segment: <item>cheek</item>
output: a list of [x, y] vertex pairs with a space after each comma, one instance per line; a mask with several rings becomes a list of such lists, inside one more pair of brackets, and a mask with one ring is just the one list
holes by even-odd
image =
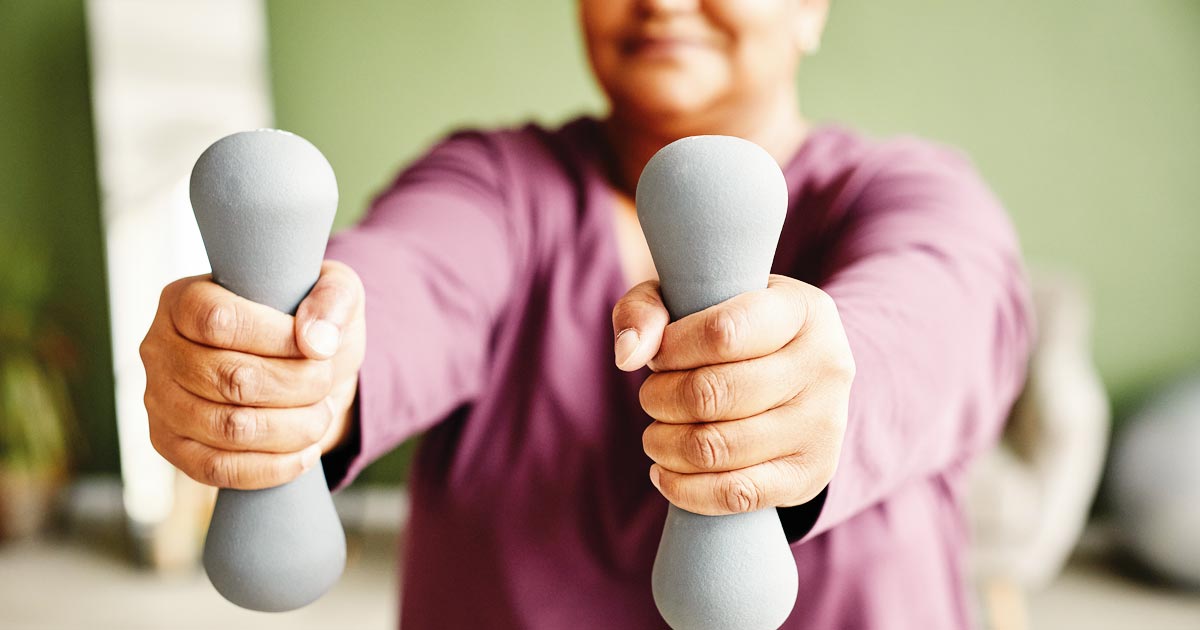
[[631, 0], [580, 0], [578, 4], [579, 22], [588, 58], [599, 79], [603, 82], [617, 72], [619, 39], [626, 20], [631, 11]]
[[791, 26], [796, 18], [794, 2], [790, 0], [712, 0], [706, 4], [709, 18], [716, 27], [725, 32], [730, 41], [729, 62], [740, 83], [744, 84], [777, 79], [777, 75], [791, 67], [790, 62], [797, 54]]
[[600, 44], [613, 44], [628, 25], [631, 16], [635, 15], [633, 4], [634, 0], [580, 0], [577, 7], [579, 23], [584, 36], [585, 42], [589, 47]]

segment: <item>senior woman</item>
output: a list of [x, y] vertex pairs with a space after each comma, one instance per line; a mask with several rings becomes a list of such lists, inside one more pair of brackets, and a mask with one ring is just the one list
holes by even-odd
[[[965, 526], [960, 512], [964, 467], [994, 440], [1021, 383], [1031, 332], [1019, 246], [1004, 212], [969, 164], [955, 153], [914, 139], [877, 141], [838, 127], [809, 127], [797, 108], [798, 62], [819, 43], [828, 5], [822, 0], [581, 0], [579, 10], [592, 68], [611, 105], [604, 119], [581, 118], [554, 130], [535, 126], [454, 134], [406, 169], [375, 202], [363, 222], [331, 239], [321, 278], [293, 318], [238, 298], [203, 277], [181, 279], [164, 290], [159, 314], [143, 345], [152, 440], [164, 457], [201, 482], [223, 487], [260, 488], [287, 482], [323, 459], [332, 486], [343, 487], [372, 460], [424, 430], [411, 481], [412, 511], [403, 549], [403, 628], [659, 628], [649, 580], [668, 502], [710, 516], [775, 507], [789, 538], [800, 577], [800, 597], [784, 628], [962, 628], [971, 624], [963, 570]], [[778, 159], [790, 189], [789, 208], [769, 285], [669, 325], [631, 198], [639, 173], [653, 153], [678, 137], [702, 134], [735, 135], [754, 141]]]

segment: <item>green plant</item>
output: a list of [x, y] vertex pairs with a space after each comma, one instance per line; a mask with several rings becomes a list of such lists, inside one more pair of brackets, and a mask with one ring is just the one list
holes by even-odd
[[26, 471], [63, 469], [69, 460], [69, 439], [68, 424], [73, 422], [73, 414], [64, 379], [59, 371], [47, 368], [39, 362], [33, 352], [11, 351], [8, 347], [0, 356], [0, 467]]
[[75, 418], [64, 376], [64, 368], [70, 361], [70, 343], [42, 316], [45, 297], [49, 288], [49, 269], [45, 248], [28, 242], [0, 247], [0, 279], [0, 469], [23, 473], [63, 472], [68, 465]]

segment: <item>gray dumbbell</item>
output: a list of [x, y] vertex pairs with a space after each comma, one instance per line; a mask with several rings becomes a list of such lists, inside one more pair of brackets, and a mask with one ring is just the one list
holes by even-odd
[[[637, 213], [660, 278], [662, 295], [673, 321], [745, 292], [766, 287], [787, 207], [787, 183], [772, 156], [752, 142], [727, 136], [697, 136], [674, 141], [655, 154], [643, 170], [636, 191]], [[775, 630], [786, 620], [795, 603], [799, 581], [793, 557], [775, 508], [719, 517], [693, 514], [671, 504], [652, 573], [653, 596], [660, 613], [674, 630]]]
[[[315, 146], [297, 135], [277, 130], [258, 130], [232, 134], [215, 142], [199, 158], [190, 177], [190, 198], [213, 271], [214, 281], [238, 295], [293, 315], [317, 280], [339, 198], [333, 169]], [[294, 481], [274, 488], [247, 491], [220, 489], [202, 557], [210, 582], [226, 599], [246, 609], [271, 612], [292, 610], [313, 602], [335, 584], [344, 569], [346, 553], [344, 532], [334, 508], [322, 466], [318, 464]]]

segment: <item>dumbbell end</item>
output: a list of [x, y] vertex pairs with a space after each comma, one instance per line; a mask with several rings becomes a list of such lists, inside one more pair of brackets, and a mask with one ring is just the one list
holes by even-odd
[[345, 535], [326, 486], [326, 479], [321, 466], [317, 466], [292, 482], [275, 488], [248, 491], [223, 489], [219, 493], [203, 554], [204, 567], [212, 584], [224, 598], [243, 608], [265, 612], [282, 612], [297, 609], [312, 603], [336, 584], [344, 569], [346, 557]]

